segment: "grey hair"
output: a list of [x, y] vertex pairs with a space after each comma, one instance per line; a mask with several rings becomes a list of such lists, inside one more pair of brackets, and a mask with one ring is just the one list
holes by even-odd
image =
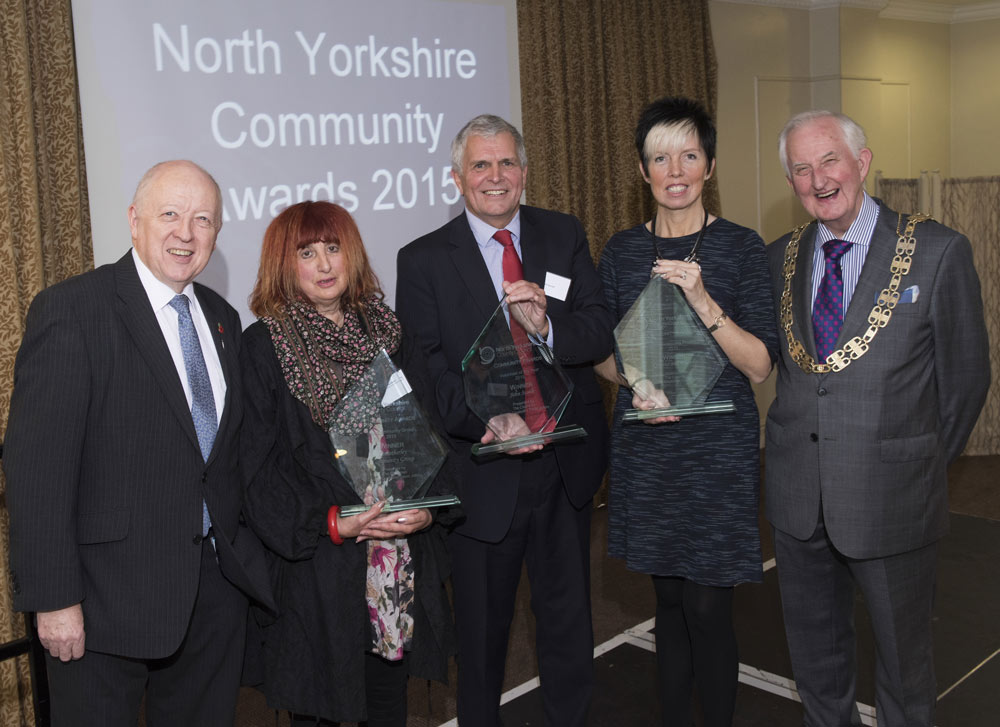
[[859, 158], [860, 153], [867, 145], [867, 139], [863, 128], [851, 118], [843, 114], [826, 110], [809, 110], [795, 115], [786, 123], [779, 136], [778, 149], [780, 161], [787, 177], [791, 178], [791, 174], [787, 157], [787, 138], [791, 132], [817, 120], [824, 119], [833, 119], [840, 127], [844, 140], [852, 152], [855, 158]]
[[488, 114], [482, 114], [469, 121], [458, 133], [451, 145], [451, 153], [452, 169], [457, 173], [461, 173], [468, 137], [472, 135], [488, 138], [492, 138], [503, 132], [511, 134], [515, 142], [518, 158], [522, 168], [527, 166], [527, 156], [523, 138], [517, 128], [499, 116]]
[[169, 167], [185, 165], [193, 168], [205, 176], [211, 183], [215, 191], [217, 206], [217, 212], [215, 226], [217, 230], [222, 228], [222, 213], [223, 207], [221, 190], [215, 178], [201, 166], [189, 160], [168, 160], [156, 164], [147, 171], [140, 180], [134, 193], [131, 204], [138, 209], [149, 188], [159, 175]]

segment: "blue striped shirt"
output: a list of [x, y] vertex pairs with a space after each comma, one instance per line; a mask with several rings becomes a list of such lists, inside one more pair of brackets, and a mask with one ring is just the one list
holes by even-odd
[[879, 213], [879, 207], [867, 193], [863, 191], [863, 201], [859, 214], [843, 237], [838, 238], [820, 221], [814, 244], [812, 286], [812, 305], [814, 305], [818, 290], [825, 272], [825, 256], [822, 245], [833, 239], [841, 239], [853, 243], [840, 260], [842, 269], [844, 286], [843, 295], [843, 314], [847, 311], [867, 255]]

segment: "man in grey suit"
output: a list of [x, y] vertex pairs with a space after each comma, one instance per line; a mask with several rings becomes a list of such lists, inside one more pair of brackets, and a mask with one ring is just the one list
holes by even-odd
[[144, 692], [146, 724], [216, 727], [233, 723], [243, 652], [248, 596], [273, 607], [259, 544], [240, 522], [241, 492], [237, 440], [242, 415], [238, 359], [241, 330], [237, 312], [213, 291], [192, 282], [209, 261], [222, 220], [221, 194], [213, 178], [192, 162], [176, 161], [156, 165], [141, 179], [128, 212], [133, 248], [118, 261], [44, 289], [31, 304], [16, 364], [4, 459], [11, 526], [11, 575], [16, 610], [36, 612], [39, 638], [46, 649], [53, 726], [102, 727], [136, 725]]
[[865, 194], [864, 183], [872, 157], [861, 127], [844, 115], [812, 110], [791, 118], [780, 135], [779, 152], [787, 178], [806, 211], [817, 219], [768, 246], [781, 338], [776, 398], [766, 418], [766, 513], [773, 527], [784, 618], [795, 678], [809, 727], [861, 725], [855, 699], [856, 670], [853, 616], [856, 586], [861, 589], [871, 616], [877, 649], [876, 704], [879, 727], [933, 725], [935, 694], [931, 623], [938, 541], [948, 530], [946, 466], [961, 453], [984, 401], [991, 378], [980, 288], [967, 238], [925, 217], [901, 215]]

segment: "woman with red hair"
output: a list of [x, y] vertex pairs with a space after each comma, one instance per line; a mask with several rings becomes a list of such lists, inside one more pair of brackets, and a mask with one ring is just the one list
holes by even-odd
[[[244, 332], [241, 356], [245, 401], [241, 454], [245, 473], [245, 517], [269, 550], [269, 564], [279, 612], [276, 619], [260, 619], [260, 640], [250, 650], [262, 649], [263, 690], [271, 707], [290, 710], [293, 726], [367, 720], [369, 727], [404, 727], [406, 722], [406, 685], [409, 674], [443, 680], [453, 644], [452, 622], [444, 586], [448, 573], [443, 524], [456, 513], [441, 510], [436, 522], [427, 508], [382, 514], [380, 501], [361, 514], [343, 517], [338, 508], [362, 502], [338, 469], [328, 429], [338, 403], [383, 348], [405, 372], [416, 395], [429, 390], [420, 361], [413, 359], [394, 312], [387, 306], [353, 218], [342, 206], [327, 202], [303, 202], [287, 208], [272, 221], [265, 234], [258, 277], [250, 301], [251, 310], [261, 318]], [[431, 486], [432, 494], [450, 490], [447, 464]]]

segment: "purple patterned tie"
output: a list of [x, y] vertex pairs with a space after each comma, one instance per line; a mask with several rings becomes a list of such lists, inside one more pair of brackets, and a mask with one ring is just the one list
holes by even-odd
[[843, 279], [840, 259], [851, 246], [851, 242], [836, 239], [826, 242], [823, 246], [825, 257], [825, 273], [817, 292], [812, 317], [816, 349], [819, 360], [825, 360], [833, 350], [843, 322]]

